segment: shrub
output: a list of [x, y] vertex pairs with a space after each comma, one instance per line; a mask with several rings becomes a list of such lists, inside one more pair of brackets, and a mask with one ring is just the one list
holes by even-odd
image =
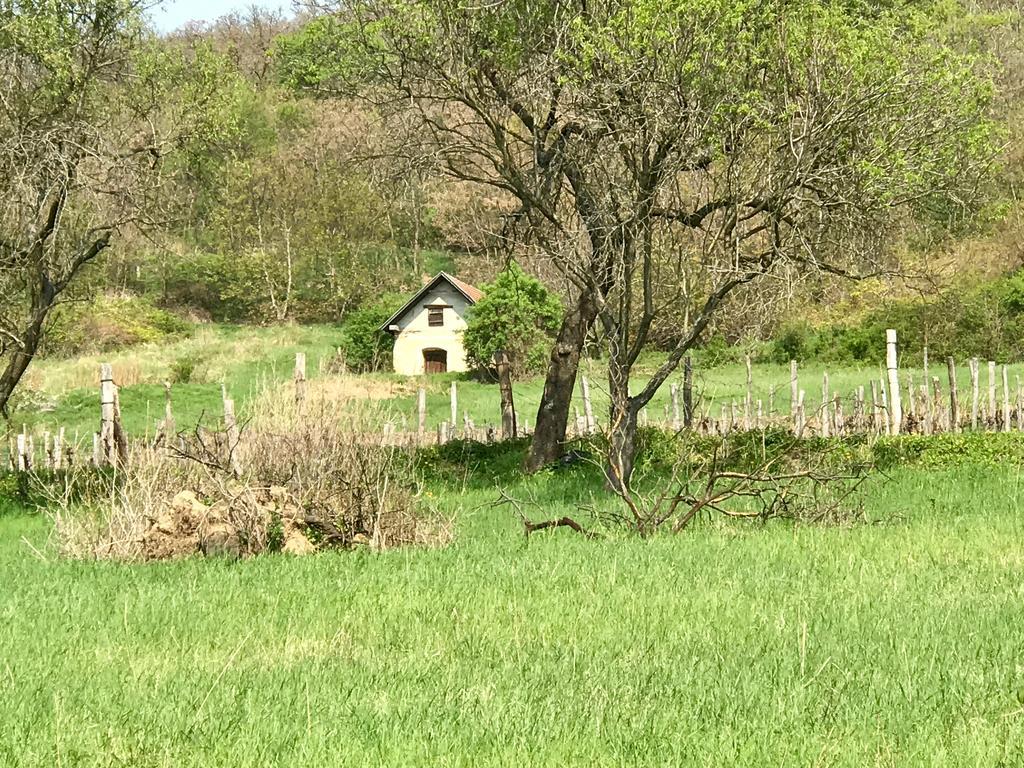
[[381, 330], [382, 324], [403, 305], [401, 297], [389, 295], [372, 304], [351, 312], [345, 320], [341, 345], [348, 366], [357, 371], [374, 371], [388, 367], [395, 338], [388, 332]]
[[154, 306], [148, 299], [131, 296], [99, 296], [88, 302], [62, 305], [54, 312], [53, 320], [45, 338], [45, 352], [52, 355], [67, 356], [105, 352], [141, 343], [165, 341], [186, 336], [191, 332], [191, 324], [171, 313]]
[[514, 377], [523, 377], [543, 370], [548, 359], [550, 347], [561, 321], [562, 311], [559, 301], [537, 280], [525, 274], [515, 262], [510, 262], [491, 284], [482, 286], [484, 297], [470, 309], [464, 339], [467, 357], [471, 365], [480, 370], [489, 369], [496, 351], [503, 350], [509, 353], [511, 372]]
[[184, 384], [191, 383], [199, 383], [201, 377], [199, 374], [200, 367], [202, 363], [202, 358], [197, 355], [183, 355], [172, 361], [170, 368], [170, 379], [172, 383]]

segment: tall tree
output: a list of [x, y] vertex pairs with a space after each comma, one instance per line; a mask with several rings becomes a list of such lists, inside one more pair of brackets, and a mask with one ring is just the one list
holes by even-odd
[[143, 3], [133, 0], [0, 0], [0, 292], [5, 297], [0, 310], [0, 361], [0, 412], [6, 414], [11, 395], [39, 348], [50, 311], [88, 264], [107, 248], [118, 232], [157, 223], [161, 215], [155, 206], [171, 169], [167, 157], [214, 138], [229, 125], [230, 78], [215, 58], [201, 50], [169, 52], [145, 30], [142, 20]]
[[[609, 345], [608, 386], [612, 405], [608, 481], [622, 491], [632, 474], [637, 414], [680, 363], [729, 293], [781, 266], [846, 274], [879, 267], [888, 253], [884, 236], [902, 216], [915, 215], [969, 196], [991, 156], [991, 127], [984, 118], [991, 87], [973, 63], [945, 46], [928, 13], [801, 0], [747, 3], [728, 0], [609, 0], [578, 2], [523, 0], [467, 7], [457, 0], [356, 0], [314, 23], [283, 49], [294, 79], [319, 87], [356, 89], [401, 129], [398, 151], [437, 156], [449, 176], [500, 189], [519, 203], [504, 235], [543, 248], [576, 289], [552, 350], [529, 463], [534, 469], [559, 454], [583, 341], [597, 320]], [[650, 380], [635, 393], [630, 390], [630, 374], [666, 301], [692, 303], [688, 327]]]

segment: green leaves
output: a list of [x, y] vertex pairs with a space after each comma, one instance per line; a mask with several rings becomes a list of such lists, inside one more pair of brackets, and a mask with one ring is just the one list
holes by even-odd
[[480, 287], [485, 295], [470, 310], [464, 340], [468, 358], [475, 367], [487, 370], [496, 351], [503, 350], [510, 352], [513, 376], [522, 376], [542, 370], [546, 364], [552, 339], [561, 321], [562, 311], [559, 301], [537, 280], [529, 276], [513, 260], [497, 277], [494, 282]]

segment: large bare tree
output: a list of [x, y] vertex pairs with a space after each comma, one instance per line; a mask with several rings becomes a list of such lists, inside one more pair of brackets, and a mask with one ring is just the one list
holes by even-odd
[[[627, 488], [633, 467], [637, 416], [695, 343], [725, 299], [736, 289], [782, 268], [852, 275], [884, 267], [893, 226], [908, 216], [937, 215], [970, 197], [991, 156], [991, 127], [984, 117], [990, 86], [978, 67], [943, 44], [941, 27], [922, 12], [879, 10], [875, 16], [809, 0], [739, 4], [726, 0], [618, 0], [546, 2], [519, 0], [469, 7], [455, 0], [355, 0], [321, 18], [283, 47], [286, 68], [303, 85], [360, 93], [400, 130], [396, 151], [435, 157], [448, 176], [498, 189], [518, 204], [502, 235], [542, 250], [571, 284], [573, 297], [552, 351], [529, 462], [534, 469], [559, 456], [583, 342], [596, 321], [609, 348], [608, 385], [611, 402], [608, 477], [613, 488]], [[657, 372], [634, 393], [629, 378], [658, 317], [683, 302], [689, 323]]]
[[119, 232], [158, 223], [164, 214], [156, 208], [174, 166], [168, 159], [216, 137], [228, 125], [230, 78], [218, 59], [200, 50], [169, 50], [146, 31], [139, 0], [40, 0], [30, 3], [0, 0], [0, 296], [0, 411], [6, 415], [11, 396], [40, 347], [49, 315], [84, 268], [109, 246]]

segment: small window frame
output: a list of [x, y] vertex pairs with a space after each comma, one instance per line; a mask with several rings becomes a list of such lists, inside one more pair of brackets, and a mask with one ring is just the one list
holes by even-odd
[[427, 322], [429, 328], [444, 327], [444, 307], [427, 307]]

